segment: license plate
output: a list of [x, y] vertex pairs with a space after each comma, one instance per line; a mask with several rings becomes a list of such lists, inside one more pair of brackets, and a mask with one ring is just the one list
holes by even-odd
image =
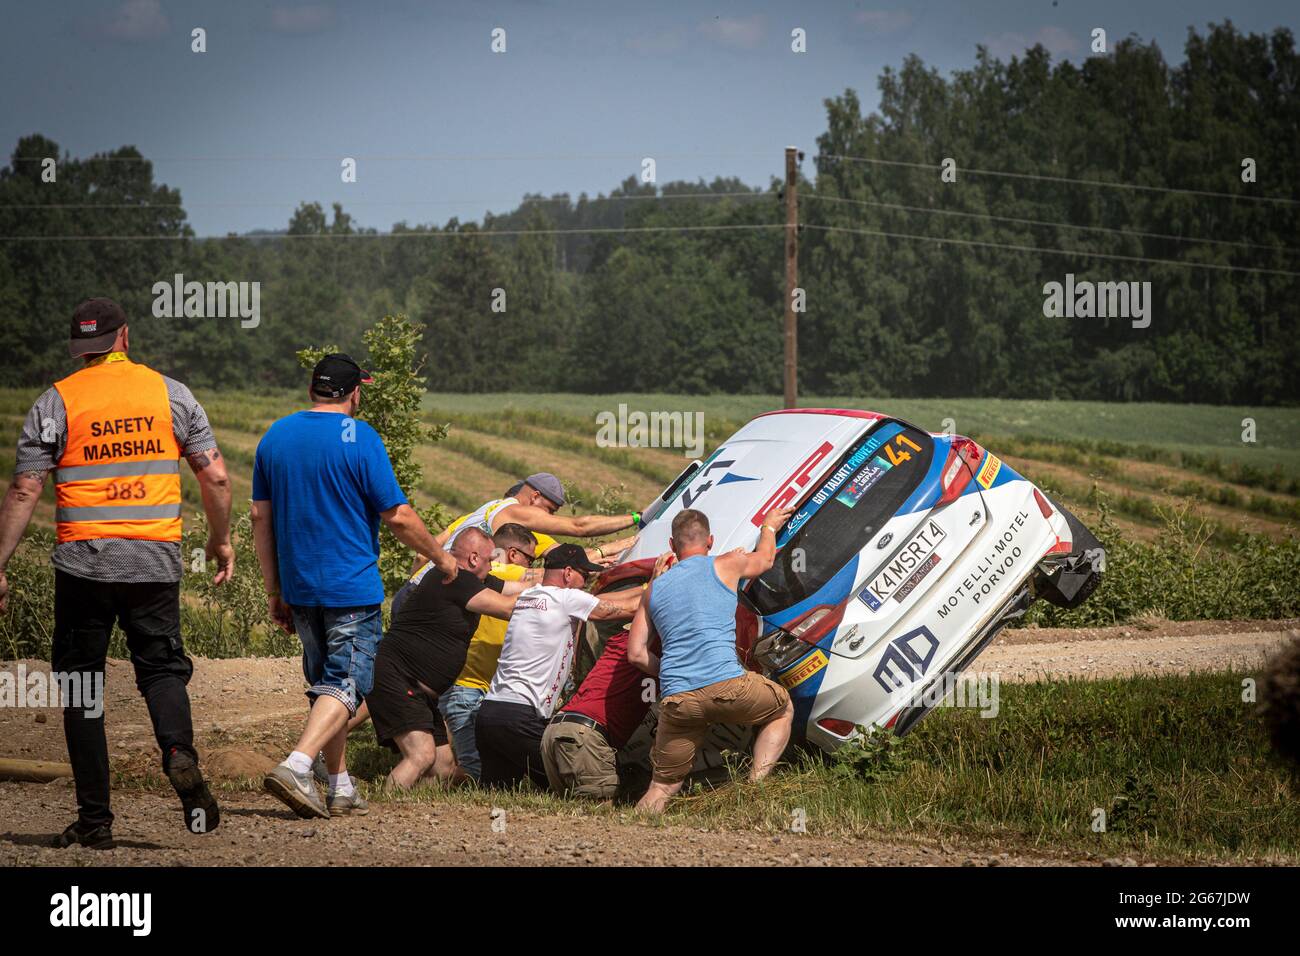
[[939, 561], [934, 551], [946, 535], [945, 529], [931, 518], [925, 526], [913, 535], [895, 555], [859, 593], [858, 597], [874, 612], [887, 600], [908, 585], [902, 594], [904, 598]]

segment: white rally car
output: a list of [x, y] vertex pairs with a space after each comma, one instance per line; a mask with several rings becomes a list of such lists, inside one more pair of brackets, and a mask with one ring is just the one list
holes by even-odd
[[998, 457], [966, 437], [931, 433], [879, 413], [836, 409], [798, 409], [760, 414], [723, 443], [706, 460], [692, 463], [646, 511], [647, 523], [636, 546], [598, 582], [597, 592], [644, 581], [655, 557], [667, 549], [672, 517], [687, 506], [707, 514], [715, 539], [713, 553], [755, 546], [763, 518], [772, 507], [798, 506], [777, 538], [778, 554], [772, 570], [743, 584], [736, 629], [741, 660], [787, 686], [796, 706], [795, 738], [831, 751], [873, 724], [904, 734], [934, 705], [939, 682], [966, 668], [1007, 622], [1023, 614], [1038, 596], [1071, 608], [1092, 594], [1104, 570], [1105, 550], [1081, 523]]

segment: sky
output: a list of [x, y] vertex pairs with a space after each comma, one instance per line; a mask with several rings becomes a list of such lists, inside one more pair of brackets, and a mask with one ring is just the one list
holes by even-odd
[[[733, 176], [760, 187], [782, 172], [784, 146], [795, 145], [813, 155], [825, 122], [824, 99], [854, 88], [868, 111], [876, 107], [878, 75], [913, 52], [942, 73], [971, 66], [979, 43], [1005, 59], [1040, 41], [1058, 59], [1087, 57], [1092, 29], [1102, 26], [1111, 42], [1131, 34], [1157, 42], [1170, 62], [1179, 62], [1189, 27], [1230, 19], [1242, 31], [1298, 30], [1300, 3], [1215, 0], [1047, 0], [896, 2], [683, 3], [676, 0], [446, 3], [399, 0], [288, 2], [125, 0], [38, 3], [4, 0], [0, 5], [0, 144], [6, 160], [20, 136], [40, 132], [77, 157], [132, 144], [154, 161], [155, 180], [180, 189], [191, 224], [199, 236], [282, 228], [301, 201], [341, 202], [361, 225], [386, 230], [396, 221], [441, 223], [511, 210], [526, 193], [607, 193], [653, 156], [659, 182]], [[342, 158], [357, 159], [356, 183], [341, 182]], [[807, 53], [791, 52], [791, 30], [805, 30]], [[191, 51], [193, 29], [206, 32], [206, 53]], [[504, 30], [505, 53], [492, 52], [493, 30]]]

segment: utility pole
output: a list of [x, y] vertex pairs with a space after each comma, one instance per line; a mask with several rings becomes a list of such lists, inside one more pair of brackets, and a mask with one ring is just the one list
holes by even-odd
[[784, 408], [794, 408], [797, 404], [797, 321], [794, 305], [794, 292], [798, 285], [797, 264], [798, 239], [797, 174], [798, 153], [796, 147], [790, 146], [785, 149], [785, 197], [786, 217], [785, 240], [785, 280], [784, 345]]

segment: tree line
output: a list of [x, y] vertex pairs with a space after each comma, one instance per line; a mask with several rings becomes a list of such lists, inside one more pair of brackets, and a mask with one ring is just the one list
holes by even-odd
[[[1299, 398], [1300, 315], [1299, 231], [1300, 67], [1290, 31], [1246, 35], [1227, 23], [1189, 32], [1182, 62], [1169, 64], [1156, 44], [1130, 36], [1104, 55], [1054, 63], [1040, 46], [1004, 62], [978, 47], [973, 65], [944, 77], [912, 55], [879, 76], [879, 109], [866, 114], [852, 88], [825, 101], [826, 128], [804, 165], [800, 188], [800, 388], [806, 393], [888, 396], [987, 396], [1293, 405]], [[155, 182], [151, 163], [133, 147], [76, 159], [39, 133], [20, 139], [0, 179], [0, 313], [8, 347], [0, 355], [6, 383], [42, 384], [67, 372], [66, 324], [76, 302], [97, 293], [121, 300], [139, 330], [132, 346], [153, 366], [200, 386], [301, 387], [296, 350], [327, 339], [364, 355], [361, 333], [383, 315], [404, 313], [423, 325], [430, 389], [459, 391], [780, 392], [784, 283], [781, 182], [752, 186], [731, 177], [654, 185], [631, 178], [597, 196], [528, 196], [509, 214], [438, 225], [397, 223], [386, 233], [360, 228], [344, 207], [302, 202], [283, 230], [204, 239], [193, 236], [179, 191]], [[1080, 280], [1151, 282], [1151, 324], [1140, 329], [1124, 318], [1068, 318], [1044, 315], [1044, 286], [1071, 274]], [[231, 318], [153, 317], [154, 285], [179, 273], [188, 281], [260, 282], [260, 321], [250, 328]], [[55, 182], [43, 179], [46, 157], [59, 157]], [[1062, 181], [1096, 180], [1146, 188], [1109, 188]], [[1242, 181], [1245, 160], [1253, 161], [1255, 182]], [[945, 158], [953, 159], [955, 176], [939, 174]], [[987, 175], [1003, 170], [1046, 179]]]

